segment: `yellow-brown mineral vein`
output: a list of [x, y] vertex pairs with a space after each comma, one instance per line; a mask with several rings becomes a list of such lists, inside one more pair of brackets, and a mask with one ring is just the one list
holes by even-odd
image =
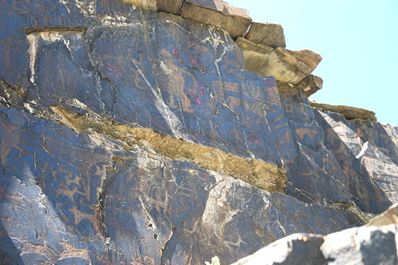
[[238, 156], [221, 150], [216, 148], [190, 142], [167, 135], [163, 135], [156, 132], [149, 128], [144, 128], [134, 127], [123, 124], [118, 124], [111, 120], [103, 118], [91, 112], [85, 115], [78, 115], [58, 106], [51, 107], [52, 109], [59, 117], [59, 121], [79, 133], [83, 131], [88, 131], [92, 130], [98, 133], [104, 134], [115, 139], [120, 140], [126, 143], [126, 148], [130, 148], [136, 145], [148, 145], [158, 153], [171, 159], [176, 160], [187, 160], [196, 164], [205, 169], [240, 179], [258, 188], [272, 192], [277, 191], [284, 192], [286, 188], [286, 176], [284, 170], [275, 164], [269, 163], [259, 159], [251, 159]]

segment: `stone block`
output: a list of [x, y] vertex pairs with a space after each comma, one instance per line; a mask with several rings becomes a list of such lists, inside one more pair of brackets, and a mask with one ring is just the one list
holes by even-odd
[[299, 89], [302, 90], [307, 97], [313, 94], [322, 88], [323, 84], [323, 82], [322, 78], [319, 77], [314, 75], [309, 75], [300, 82], [298, 84]]
[[284, 32], [282, 26], [278, 24], [266, 23], [259, 23], [253, 22], [250, 29], [245, 37], [249, 40], [256, 43], [269, 46], [274, 48], [281, 47], [285, 48], [286, 46]]
[[231, 5], [221, 0], [186, 0], [183, 4], [181, 11], [182, 17], [188, 18], [199, 22], [211, 25], [222, 28], [229, 32], [230, 36], [233, 38], [241, 37], [245, 34], [251, 23], [251, 19], [248, 14], [247, 10], [234, 7]]
[[[272, 49], [271, 47], [255, 43], [245, 39], [239, 38], [236, 43], [242, 48], [243, 56], [244, 54], [245, 65], [247, 69], [263, 76], [272, 76], [280, 81], [295, 84], [297, 84], [309, 76], [322, 59], [320, 55], [309, 50], [293, 51], [278, 47], [280, 48]], [[307, 80], [314, 83], [314, 88], [309, 88], [308, 93], [309, 93], [318, 86], [321, 86], [321, 80], [317, 77], [316, 80]]]
[[158, 11], [162, 11], [174, 14], [180, 14], [180, 11], [182, 6], [183, 0], [157, 0], [157, 7]]

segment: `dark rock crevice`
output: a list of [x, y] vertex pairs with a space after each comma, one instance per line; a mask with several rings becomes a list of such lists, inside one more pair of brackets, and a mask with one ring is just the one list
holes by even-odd
[[82, 34], [86, 32], [88, 28], [84, 27], [66, 27], [60, 26], [58, 27], [29, 27], [25, 28], [25, 32], [28, 36], [29, 34], [42, 33], [61, 33], [59, 34], [66, 33], [74, 33], [78, 34], [78, 33]]
[[175, 237], [178, 236], [174, 233], [176, 233], [176, 228], [174, 227], [173, 226], [171, 230], [172, 232], [170, 236], [167, 240], [162, 249], [161, 248], [162, 253], [160, 263], [162, 265], [167, 265], [172, 264], [172, 258], [174, 254], [176, 251], [176, 245], [177, 243]]
[[[87, 53], [89, 60], [91, 66], [93, 70], [95, 76], [97, 87], [100, 87], [102, 91], [102, 85], [105, 85], [104, 82], [109, 83], [112, 93], [111, 97], [112, 101], [108, 111], [112, 114], [116, 112], [115, 110], [117, 102], [118, 94], [118, 89], [114, 83], [111, 78], [107, 77], [101, 70], [99, 64], [98, 57], [96, 56], [95, 47], [96, 40], [100, 38], [105, 31], [104, 29], [94, 27], [89, 30], [85, 36], [85, 39], [87, 47]], [[104, 106], [107, 106], [108, 104], [102, 100], [103, 96], [99, 94], [99, 99], [101, 99]]]
[[6, 80], [0, 80], [0, 106], [9, 107], [19, 108], [20, 109], [24, 108], [24, 103], [26, 102], [27, 98], [27, 90], [21, 87], [17, 86], [13, 86], [5, 81]]

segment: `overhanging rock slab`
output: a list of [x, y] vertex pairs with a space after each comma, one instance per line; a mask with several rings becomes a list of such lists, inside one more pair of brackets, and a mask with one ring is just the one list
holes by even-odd
[[285, 48], [286, 46], [285, 38], [282, 26], [278, 24], [266, 23], [261, 23], [253, 22], [251, 26], [249, 31], [245, 37], [247, 39], [256, 43], [272, 47], [273, 48], [281, 47]]

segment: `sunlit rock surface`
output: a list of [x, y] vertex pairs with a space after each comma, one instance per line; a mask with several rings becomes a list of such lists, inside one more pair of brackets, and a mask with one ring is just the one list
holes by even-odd
[[251, 24], [251, 19], [247, 11], [247, 10], [235, 7], [222, 0], [184, 0], [181, 10], [181, 16], [185, 18], [191, 19], [207, 24], [222, 28], [228, 31], [232, 38], [243, 37], [248, 30]]
[[267, 23], [259, 23], [253, 22], [245, 38], [253, 42], [274, 48], [281, 47], [286, 47], [285, 38], [282, 26], [277, 24]]
[[396, 210], [397, 204], [395, 207], [375, 218], [366, 226], [353, 228], [330, 234], [325, 236], [313, 234], [294, 234], [279, 240], [269, 245], [253, 254], [238, 261], [232, 265], [251, 265], [258, 264], [272, 265], [281, 264], [298, 265], [305, 264], [333, 264], [337, 265], [350, 264], [358, 264], [365, 265], [377, 264], [394, 265], [398, 263], [397, 247], [398, 243], [397, 237], [398, 231], [398, 227], [396, 223], [387, 225], [387, 220], [391, 218]]
[[[253, 253], [269, 243], [293, 233], [327, 234], [364, 223], [375, 214], [382, 212], [398, 199], [397, 189], [398, 147], [397, 127], [381, 125], [372, 119], [347, 119], [338, 113], [314, 109], [306, 97], [305, 90], [290, 84], [285, 90], [270, 76], [261, 76], [246, 69], [244, 53], [233, 39], [239, 35], [221, 23], [217, 29], [212, 21], [203, 23], [175, 15], [145, 10], [117, 1], [52, 1], [39, 0], [35, 1], [5, 1], [0, 8], [0, 227], [0, 263], [13, 264], [201, 264], [217, 256], [222, 264], [228, 264]], [[314, 54], [314, 60], [300, 59], [307, 63], [307, 68], [300, 64], [304, 80], [316, 65], [319, 58]], [[216, 10], [217, 15], [236, 17], [236, 9]], [[205, 8], [212, 1], [185, 1]], [[356, 158], [366, 141], [370, 145], [360, 160]], [[163, 11], [158, 3], [171, 4], [166, 1], [156, 1], [156, 10]]]

